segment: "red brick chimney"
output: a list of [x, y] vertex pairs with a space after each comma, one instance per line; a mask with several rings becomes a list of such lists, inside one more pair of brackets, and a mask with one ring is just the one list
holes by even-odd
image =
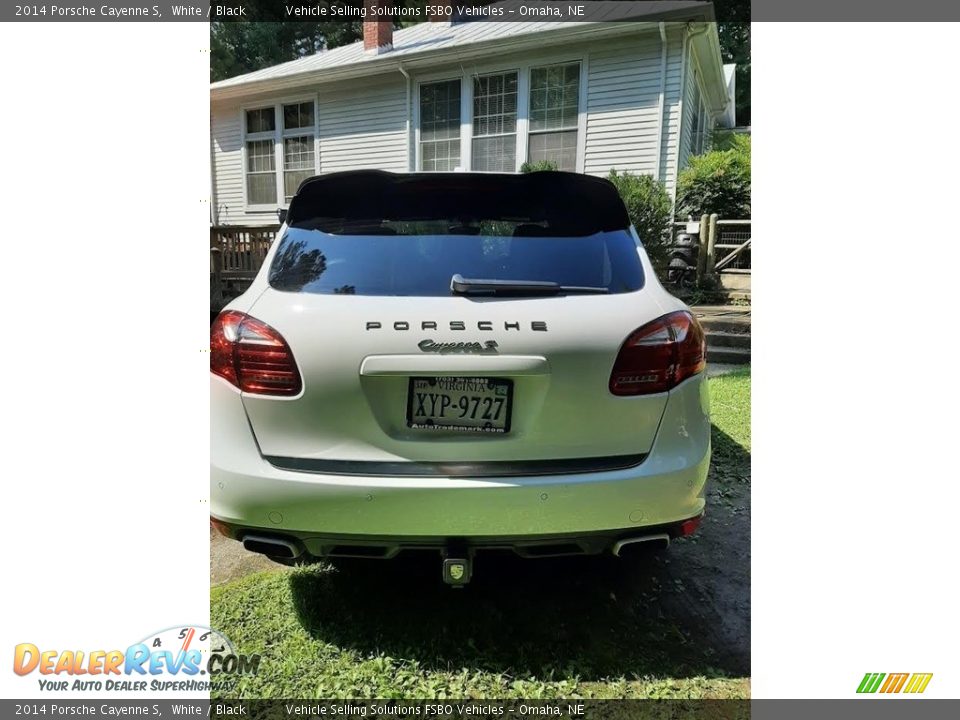
[[365, 13], [367, 18], [363, 22], [363, 28], [364, 50], [370, 52], [383, 52], [392, 49], [393, 22], [376, 13], [376, 9], [388, 7], [392, 4], [392, 0], [364, 0]]

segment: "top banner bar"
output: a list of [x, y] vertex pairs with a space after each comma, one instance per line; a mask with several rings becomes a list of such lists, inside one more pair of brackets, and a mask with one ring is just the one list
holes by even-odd
[[366, 3], [362, 0], [216, 0], [155, 3], [151, 0], [109, 0], [58, 0], [54, 2], [0, 4], [0, 22], [75, 22], [94, 21], [145, 22], [352, 22], [372, 20], [395, 23], [425, 21], [438, 11], [455, 22], [641, 22], [701, 20], [722, 22], [783, 21], [915, 21], [960, 20], [960, 3], [946, 3], [941, 0], [915, 0], [909, 4], [890, 0], [723, 0], [712, 3], [695, 0], [581, 0], [508, 0], [501, 2], [470, 0], [441, 4], [436, 0], [396, 0], [392, 2]]

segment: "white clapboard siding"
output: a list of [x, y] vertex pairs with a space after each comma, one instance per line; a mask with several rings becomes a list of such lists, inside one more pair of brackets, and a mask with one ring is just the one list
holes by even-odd
[[[306, 98], [317, 92], [318, 148], [318, 167], [320, 173], [371, 168], [403, 172], [408, 169], [406, 90], [405, 80], [399, 74], [397, 81], [372, 85], [359, 81], [306, 89], [301, 94]], [[214, 217], [218, 224], [245, 225], [277, 225], [276, 211], [248, 211], [244, 204], [244, 177], [242, 153], [242, 110], [239, 104], [216, 104], [211, 111], [211, 136], [216, 207]], [[278, 100], [267, 95], [262, 101], [269, 104]]]
[[260, 213], [255, 216], [248, 216], [244, 209], [241, 115], [239, 106], [218, 106], [211, 109], [211, 134], [213, 177], [216, 204], [213, 215], [217, 224], [275, 224], [277, 216]]
[[678, 157], [679, 169], [684, 169], [691, 154], [693, 115], [697, 111], [694, 105], [695, 99], [695, 79], [693, 54], [689, 48], [685, 69], [685, 76], [682, 112], [683, 116], [680, 131], [680, 137]]
[[[699, 82], [701, 85], [699, 95], [702, 99], [704, 94], [701, 75], [696, 71], [697, 65], [696, 56], [692, 49], [688, 49], [686, 68], [686, 78], [684, 90], [683, 113], [678, 157], [680, 170], [686, 167], [693, 152], [693, 115], [698, 109], [695, 102], [698, 94], [695, 89]], [[714, 120], [705, 112], [704, 124], [701, 130], [704, 135], [703, 151], [709, 150], [711, 132], [715, 126]]]
[[679, 111], [681, 41], [678, 33], [671, 33], [668, 38], [663, 129], [659, 159], [657, 153], [658, 136], [660, 132], [661, 44], [659, 34], [652, 34], [629, 45], [619, 45], [590, 52], [588, 65], [586, 139], [584, 158], [584, 171], [590, 174], [605, 175], [612, 169], [662, 177], [672, 193], [675, 176]]
[[664, 123], [664, 134], [661, 152], [662, 176], [670, 196], [674, 198], [678, 168], [678, 155], [681, 124], [681, 81], [683, 44], [680, 33], [668, 36], [668, 51], [665, 92]]
[[320, 90], [318, 119], [319, 123], [320, 169], [322, 173], [356, 169], [379, 169], [401, 172], [408, 171], [407, 109], [405, 80], [398, 74], [395, 83], [373, 85], [360, 81]]

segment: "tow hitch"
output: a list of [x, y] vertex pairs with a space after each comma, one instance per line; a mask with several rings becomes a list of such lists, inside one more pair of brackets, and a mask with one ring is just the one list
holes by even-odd
[[465, 585], [470, 581], [472, 574], [472, 559], [466, 549], [460, 548], [449, 548], [444, 554], [442, 569], [443, 571], [443, 579], [445, 583], [455, 587], [461, 587]]

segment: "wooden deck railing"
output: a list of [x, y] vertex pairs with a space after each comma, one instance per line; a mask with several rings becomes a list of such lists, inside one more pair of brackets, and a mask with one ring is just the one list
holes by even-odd
[[716, 215], [702, 215], [699, 222], [675, 222], [672, 231], [671, 240], [675, 239], [678, 233], [689, 232], [698, 236], [700, 252], [698, 258], [697, 281], [698, 285], [704, 276], [714, 276], [720, 274], [740, 274], [749, 275], [751, 271], [751, 219], [721, 219]]
[[210, 291], [211, 319], [231, 299], [243, 292], [257, 274], [276, 235], [279, 227], [218, 226], [210, 228]]
[[278, 227], [219, 226], [210, 228], [211, 266], [211, 273], [218, 273], [223, 280], [242, 279], [252, 279], [260, 269], [266, 254], [277, 233]]

